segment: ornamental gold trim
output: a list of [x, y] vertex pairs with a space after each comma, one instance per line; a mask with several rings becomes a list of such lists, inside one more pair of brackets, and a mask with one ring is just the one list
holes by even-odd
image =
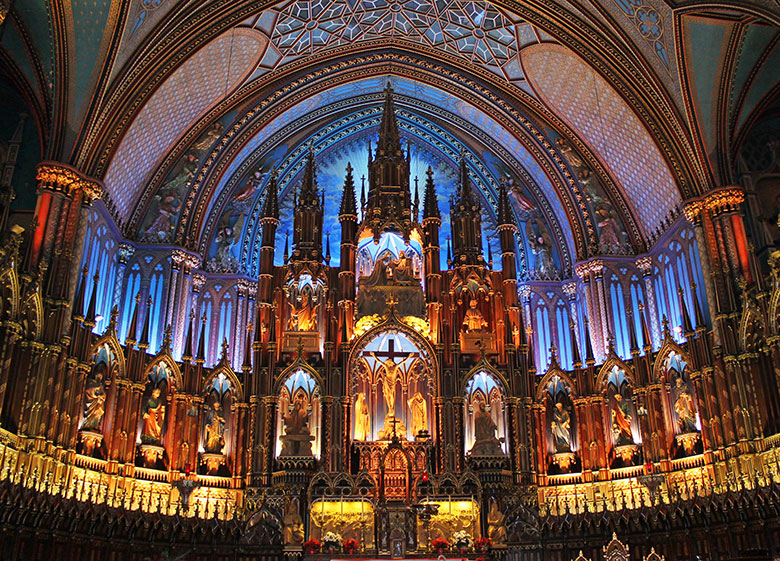
[[36, 178], [39, 188], [62, 193], [66, 196], [70, 197], [74, 197], [79, 191], [83, 192], [86, 201], [89, 202], [101, 198], [103, 191], [102, 185], [96, 180], [84, 176], [74, 169], [66, 165], [53, 162], [41, 162], [37, 168]]

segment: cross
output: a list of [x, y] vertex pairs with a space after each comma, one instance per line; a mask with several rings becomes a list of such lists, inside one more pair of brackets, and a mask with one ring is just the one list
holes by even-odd
[[396, 439], [397, 439], [396, 428], [396, 426], [399, 421], [396, 417], [393, 417], [391, 421], [389, 422], [392, 424], [393, 432], [393, 438]]
[[408, 353], [395, 350], [395, 339], [390, 338], [387, 344], [387, 350], [384, 351], [380, 350], [374, 352], [374, 355], [378, 358], [389, 358], [396, 362], [395, 358], [407, 358], [411, 356], [418, 357], [419, 353], [416, 352], [412, 353]]

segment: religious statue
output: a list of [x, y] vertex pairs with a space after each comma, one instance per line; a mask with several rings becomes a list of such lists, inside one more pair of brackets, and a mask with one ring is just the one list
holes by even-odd
[[411, 414], [411, 431], [412, 435], [416, 436], [422, 433], [427, 434], [427, 406], [425, 400], [419, 391], [407, 401]]
[[224, 436], [226, 421], [220, 412], [221, 407], [219, 401], [214, 401], [211, 408], [207, 409], [205, 417], [204, 438], [204, 449], [206, 453], [217, 454], [221, 454], [225, 445], [225, 441]]
[[284, 434], [280, 437], [283, 444], [280, 456], [312, 456], [311, 443], [315, 438], [311, 435], [310, 430], [308, 425], [309, 413], [303, 399], [299, 396], [289, 408], [287, 413], [283, 416], [284, 430]]
[[166, 409], [163, 399], [161, 399], [161, 388], [154, 388], [151, 393], [143, 408], [143, 427], [141, 437], [141, 443], [159, 445], [162, 443], [162, 433]]
[[102, 419], [105, 412], [105, 405], [106, 395], [102, 372], [97, 372], [91, 377], [87, 379], [85, 393], [85, 403], [84, 420], [82, 428], [94, 431], [100, 431]]
[[551, 432], [556, 453], [571, 452], [571, 420], [569, 412], [564, 406], [563, 402], [559, 401], [555, 403], [552, 415]]
[[393, 282], [400, 283], [415, 280], [411, 259], [409, 259], [404, 251], [399, 251], [399, 258], [391, 261], [387, 266], [388, 270], [388, 276]]
[[396, 385], [399, 380], [402, 366], [412, 355], [407, 355], [400, 363], [396, 364], [392, 358], [387, 358], [381, 361], [372, 350], [370, 354], [380, 366], [383, 371], [382, 379], [383, 383], [383, 394], [385, 401], [388, 416], [395, 416], [395, 401]]
[[497, 501], [493, 500], [487, 515], [488, 529], [488, 534], [493, 546], [502, 545], [506, 542], [507, 532], [505, 523], [506, 517], [499, 508]]
[[370, 423], [369, 410], [364, 392], [360, 392], [357, 396], [355, 404], [355, 420], [354, 439], [363, 441], [368, 440], [370, 432]]
[[304, 531], [302, 518], [298, 510], [296, 500], [291, 500], [287, 507], [283, 519], [283, 543], [286, 545], [302, 545], [304, 537]]
[[614, 398], [614, 402], [611, 409], [612, 429], [615, 444], [619, 446], [634, 444], [631, 428], [631, 422], [632, 418], [630, 404], [620, 393], [615, 393]]
[[306, 331], [308, 332], [317, 330], [317, 313], [316, 306], [312, 304], [309, 294], [306, 291], [301, 294], [300, 306], [296, 307], [293, 303], [288, 302], [291, 308], [291, 312], [288, 321], [288, 331]]
[[684, 434], [689, 433], [697, 432], [695, 407], [692, 396], [690, 394], [687, 387], [684, 383], [682, 377], [676, 378], [674, 396], [674, 410], [678, 417], [678, 424], [680, 432]]
[[600, 233], [599, 234], [599, 248], [602, 253], [622, 253], [623, 245], [621, 241], [622, 233], [615, 216], [615, 210], [605, 204], [598, 204], [595, 208], [595, 214]]
[[469, 304], [469, 308], [466, 312], [462, 324], [464, 332], [481, 332], [486, 328], [488, 324], [481, 312], [477, 308], [477, 299], [472, 299]]
[[496, 436], [497, 425], [490, 414], [487, 409], [487, 404], [483, 401], [479, 401], [476, 413], [474, 415], [474, 433], [475, 441], [469, 453], [474, 456], [493, 456], [504, 455], [501, 446], [501, 442]]

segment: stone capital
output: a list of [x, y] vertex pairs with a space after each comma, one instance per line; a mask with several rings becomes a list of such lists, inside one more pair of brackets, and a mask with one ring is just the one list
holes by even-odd
[[74, 197], [80, 190], [83, 194], [84, 202], [88, 204], [102, 196], [103, 188], [102, 184], [95, 179], [85, 176], [70, 166], [56, 162], [45, 161], [38, 164], [36, 178], [39, 188], [61, 193], [68, 197]]

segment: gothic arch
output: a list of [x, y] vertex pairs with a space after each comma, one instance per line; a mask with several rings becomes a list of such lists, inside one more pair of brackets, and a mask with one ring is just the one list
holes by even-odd
[[545, 393], [552, 379], [557, 376], [560, 379], [567, 385], [571, 393], [571, 399], [574, 400], [577, 396], [579, 392], [574, 380], [570, 378], [568, 374], [559, 368], [555, 367], [551, 367], [544, 375], [538, 383], [536, 391], [536, 396], [535, 400], [540, 403], [544, 403], [546, 397]]
[[298, 358], [278, 375], [275, 381], [274, 380], [272, 395], [278, 395], [283, 385], [291, 374], [298, 370], [302, 370], [312, 377], [322, 393], [325, 388], [324, 382], [322, 378], [315, 368], [311, 367], [305, 360]]
[[596, 388], [606, 391], [607, 379], [613, 367], [616, 366], [623, 371], [631, 386], [636, 388], [636, 381], [633, 369], [612, 351], [600, 369], [596, 379]]
[[117, 376], [124, 376], [126, 371], [126, 365], [124, 353], [121, 345], [118, 340], [114, 329], [109, 329], [93, 344], [90, 354], [93, 357], [100, 347], [104, 345], [109, 347], [113, 354], [116, 362], [115, 370]]
[[203, 394], [207, 395], [211, 390], [213, 382], [218, 378], [220, 374], [223, 374], [230, 384], [230, 390], [238, 401], [244, 401], [244, 394], [243, 387], [236, 374], [229, 365], [220, 364], [212, 370], [210, 376], [204, 380], [203, 390]]
[[663, 366], [670, 353], [674, 352], [680, 355], [686, 364], [690, 365], [690, 356], [669, 336], [667, 336], [664, 341], [661, 347], [656, 355], [656, 359], [653, 367], [652, 380], [656, 382], [667, 382], [666, 380], [662, 380], [663, 374]]
[[497, 381], [502, 392], [505, 397], [510, 395], [510, 387], [508, 382], [502, 374], [486, 360], [481, 360], [464, 375], [459, 382], [457, 395], [464, 395], [466, 391], [468, 383], [472, 377], [483, 371], [485, 371]]
[[183, 391], [184, 386], [181, 372], [175, 360], [166, 352], [163, 353], [157, 355], [147, 366], [144, 372], [143, 380], [145, 380], [153, 370], [154, 367], [160, 364], [164, 364], [169, 370], [172, 376], [168, 379], [172, 381], [173, 391]]

